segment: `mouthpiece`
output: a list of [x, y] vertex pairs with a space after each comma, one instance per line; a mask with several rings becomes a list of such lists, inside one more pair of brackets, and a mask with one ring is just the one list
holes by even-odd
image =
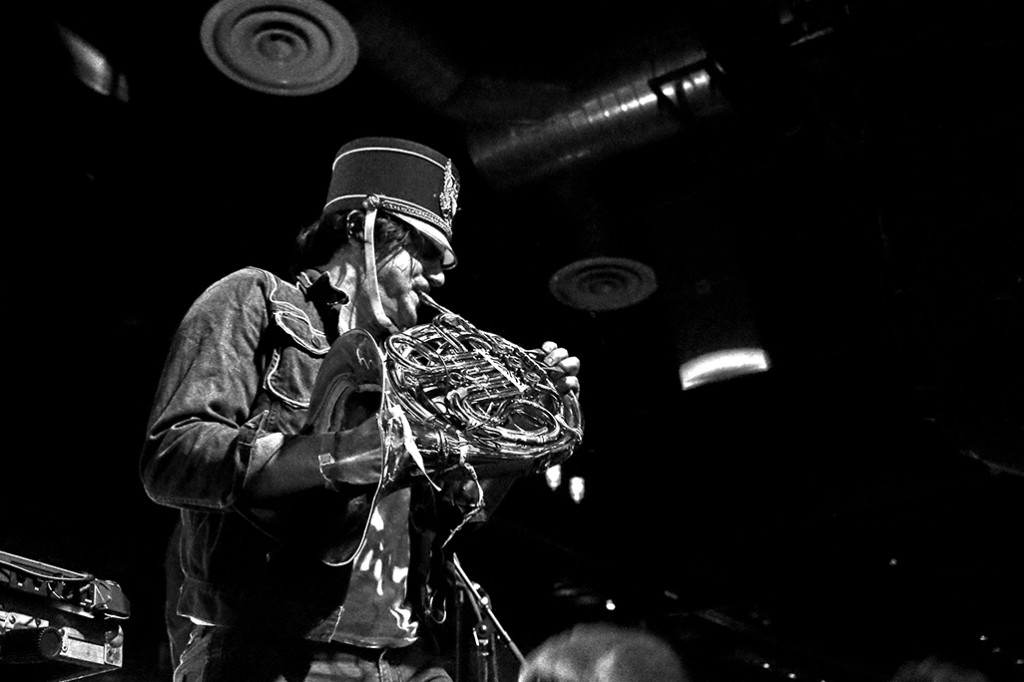
[[441, 313], [454, 315], [455, 313], [436, 302], [428, 293], [423, 292], [419, 295], [421, 301], [432, 307]]

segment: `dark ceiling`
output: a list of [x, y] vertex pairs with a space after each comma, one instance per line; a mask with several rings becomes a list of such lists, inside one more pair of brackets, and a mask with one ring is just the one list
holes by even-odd
[[[319, 214], [335, 149], [355, 135], [392, 135], [416, 139], [453, 155], [464, 181], [454, 243], [462, 260], [437, 298], [478, 325], [528, 347], [554, 338], [581, 358], [586, 439], [565, 469], [588, 483], [582, 504], [534, 479], [520, 481], [491, 523], [462, 549], [465, 568], [491, 592], [499, 616], [523, 650], [575, 620], [606, 618], [653, 627], [676, 643], [700, 679], [799, 679], [887, 681], [900, 662], [935, 654], [965, 661], [997, 677], [1022, 671], [1020, 528], [1024, 479], [1022, 380], [1022, 215], [1020, 45], [1007, 3], [833, 2], [540, 3], [332, 2], [358, 36], [358, 61], [340, 84], [308, 94], [233, 80], [213, 66], [200, 37], [211, 2], [150, 3], [55, 1], [25, 24], [23, 59], [10, 75], [17, 222], [9, 281], [29, 284], [14, 351], [15, 425], [33, 446], [20, 473], [3, 476], [15, 496], [4, 522], [5, 549], [121, 581], [133, 602], [137, 646], [123, 679], [144, 679], [160, 636], [161, 552], [175, 515], [146, 501], [134, 473], [146, 415], [170, 333], [191, 301], [213, 280], [243, 265], [283, 268], [292, 234]], [[681, 391], [676, 366], [698, 349], [759, 340], [773, 366], [765, 372]], [[247, 3], [274, 9], [278, 61], [285, 64], [312, 2]], [[564, 267], [560, 284], [582, 308], [555, 299], [549, 281]], [[631, 304], [633, 295], [654, 281], [654, 294]]]

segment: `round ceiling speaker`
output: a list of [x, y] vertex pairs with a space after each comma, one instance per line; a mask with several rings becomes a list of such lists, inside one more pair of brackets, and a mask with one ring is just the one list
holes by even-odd
[[624, 258], [596, 257], [576, 261], [563, 267], [550, 278], [549, 287], [555, 298], [566, 306], [589, 311], [603, 311], [619, 309], [634, 305], [648, 298], [657, 288], [654, 272], [650, 267], [639, 262]]
[[332, 6], [321, 0], [220, 0], [206, 13], [201, 30], [202, 44], [208, 58], [223, 73], [233, 80], [251, 89], [276, 95], [305, 95], [320, 92], [337, 85], [351, 73], [358, 59], [358, 45], [355, 32], [347, 20]]

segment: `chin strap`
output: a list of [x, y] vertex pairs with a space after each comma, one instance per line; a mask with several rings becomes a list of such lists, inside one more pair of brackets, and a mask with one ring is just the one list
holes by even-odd
[[363, 285], [369, 296], [372, 311], [378, 323], [392, 334], [396, 334], [400, 331], [386, 315], [383, 310], [379, 290], [374, 239], [374, 228], [377, 212], [380, 205], [380, 198], [375, 195], [370, 195], [363, 201], [364, 213], [364, 223], [363, 228], [365, 269], [363, 277]]

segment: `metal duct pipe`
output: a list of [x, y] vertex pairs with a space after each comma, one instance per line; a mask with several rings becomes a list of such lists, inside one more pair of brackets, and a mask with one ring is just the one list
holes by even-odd
[[788, 51], [798, 45], [803, 47], [832, 32], [833, 25], [845, 12], [845, 7], [830, 0], [753, 3], [717, 0], [693, 5], [693, 26], [675, 28], [673, 32], [649, 37], [642, 48], [658, 58], [644, 61], [637, 48], [623, 57], [633, 64], [620, 77], [603, 78], [584, 93], [542, 120], [474, 130], [469, 139], [470, 155], [483, 175], [506, 188], [541, 179], [562, 170], [606, 159], [621, 152], [659, 142], [706, 123], [740, 113], [770, 134], [791, 134], [800, 127], [809, 105], [804, 94], [794, 85]]
[[[605, 45], [619, 50], [622, 72], [598, 77], [582, 89], [571, 84], [482, 78], [452, 56], [443, 43], [425, 34], [415, 22], [384, 4], [366, 0], [350, 0], [343, 5], [358, 35], [363, 59], [414, 98], [445, 117], [467, 124], [469, 153], [478, 170], [495, 185], [510, 189], [578, 164], [603, 160], [620, 153], [669, 138], [702, 123], [732, 115], [735, 103], [723, 96], [723, 72], [728, 72], [731, 98], [737, 85], [759, 84], [754, 108], [783, 108], [783, 113], [767, 117], [791, 122], [794, 103], [779, 102], [789, 94], [778, 87], [787, 80], [785, 70], [779, 66], [778, 49], [827, 33], [830, 11], [812, 21], [804, 17], [806, 5], [828, 4], [832, 1], [782, 3], [782, 9], [767, 3], [751, 9], [735, 1], [722, 11], [714, 3], [698, 4], [694, 26], [669, 26], [664, 34], [631, 41], [626, 47]], [[789, 30], [784, 41], [777, 33], [783, 23]], [[733, 37], [730, 28], [738, 24], [740, 37]], [[704, 42], [705, 35], [714, 42], [713, 50]]]
[[730, 106], [722, 95], [718, 73], [692, 32], [677, 28], [623, 52], [621, 71], [587, 84], [582, 91], [573, 84], [481, 78], [452, 56], [442, 43], [425, 34], [419, 26], [382, 3], [353, 2], [346, 13], [358, 35], [362, 59], [415, 99], [444, 116], [467, 124], [469, 154], [480, 173], [497, 186], [507, 188], [533, 181], [578, 163], [598, 161], [627, 150], [674, 136], [694, 122], [730, 113]]
[[703, 51], [693, 48], [660, 61], [641, 64], [632, 72], [596, 85], [591, 91], [545, 119], [530, 123], [478, 129], [470, 134], [469, 153], [481, 174], [502, 187], [511, 187], [538, 180], [564, 169], [597, 162], [622, 152], [669, 138], [702, 120], [708, 120], [731, 113], [731, 106], [722, 93], [719, 73]]
[[[466, 123], [473, 132], [471, 146], [485, 166], [515, 148], [515, 155], [546, 156], [529, 152], [524, 146], [536, 146], [538, 152], [555, 140], [565, 160], [603, 156], [615, 149], [628, 149], [641, 141], [658, 139], [679, 130], [680, 115], [702, 117], [720, 114], [727, 106], [708, 67], [707, 56], [689, 30], [676, 27], [622, 53], [620, 72], [585, 85], [581, 96], [579, 84], [484, 77], [459, 61], [441, 41], [429, 35], [413, 20], [383, 3], [352, 0], [342, 6], [359, 39], [360, 59], [418, 101], [447, 118]], [[579, 144], [600, 146], [601, 135], [619, 135], [627, 134], [608, 149], [570, 149]], [[543, 168], [563, 165], [540, 158]], [[641, 129], [653, 122], [657, 129], [646, 132]]]

